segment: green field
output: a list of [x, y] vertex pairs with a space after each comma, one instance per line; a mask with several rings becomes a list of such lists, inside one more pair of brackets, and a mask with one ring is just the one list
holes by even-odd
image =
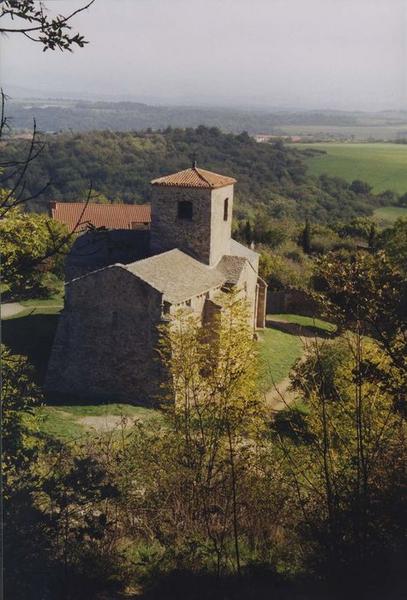
[[407, 208], [398, 207], [392, 206], [387, 207], [383, 207], [379, 208], [374, 211], [374, 217], [378, 224], [382, 226], [388, 226], [393, 224], [397, 219], [402, 217], [407, 218]]
[[327, 153], [307, 158], [307, 163], [311, 174], [317, 175], [326, 174], [343, 178], [351, 182], [356, 179], [362, 180], [371, 184], [375, 192], [390, 190], [402, 194], [407, 193], [407, 145], [388, 143], [334, 143], [292, 144], [299, 149], [310, 148], [323, 151]]

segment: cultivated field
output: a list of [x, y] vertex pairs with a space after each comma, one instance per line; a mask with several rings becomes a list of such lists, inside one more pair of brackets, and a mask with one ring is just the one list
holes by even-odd
[[374, 217], [378, 224], [382, 226], [388, 226], [393, 224], [398, 218], [402, 217], [407, 218], [407, 208], [391, 206], [378, 208], [374, 212]]
[[311, 148], [324, 151], [327, 153], [308, 158], [307, 162], [311, 173], [317, 175], [325, 173], [343, 178], [349, 181], [360, 179], [371, 184], [375, 192], [390, 190], [402, 194], [407, 193], [407, 145], [388, 143], [333, 143], [295, 144], [298, 149]]

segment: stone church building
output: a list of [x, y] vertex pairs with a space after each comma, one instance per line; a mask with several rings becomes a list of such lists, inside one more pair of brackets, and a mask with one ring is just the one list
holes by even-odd
[[180, 307], [186, 307], [202, 317], [216, 307], [216, 295], [222, 290], [237, 287], [249, 303], [253, 330], [265, 327], [266, 285], [258, 275], [259, 255], [231, 238], [234, 187], [235, 179], [198, 168], [195, 164], [190, 169], [152, 180], [151, 225], [149, 231], [125, 230], [89, 232], [79, 236], [67, 260], [66, 270], [65, 305], [60, 317], [48, 367], [46, 390], [51, 394], [135, 402], [147, 402], [153, 398], [160, 380], [160, 365], [156, 357], [157, 327]]

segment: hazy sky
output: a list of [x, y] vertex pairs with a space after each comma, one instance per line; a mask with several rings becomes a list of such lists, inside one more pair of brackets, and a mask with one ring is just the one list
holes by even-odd
[[[40, 47], [17, 35], [1, 38], [1, 84], [7, 89], [58, 95], [69, 94], [74, 97], [119, 96], [159, 103], [256, 105], [282, 107], [361, 109], [407, 108], [407, 0], [97, 0], [89, 10], [75, 18], [74, 25], [90, 42], [88, 46], [73, 53], [43, 52]], [[54, 11], [64, 14], [81, 5], [77, 0], [46, 0], [45, 4]]]

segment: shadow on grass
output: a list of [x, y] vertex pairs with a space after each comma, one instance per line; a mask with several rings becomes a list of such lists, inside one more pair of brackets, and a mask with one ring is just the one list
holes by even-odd
[[276, 329], [283, 332], [300, 337], [314, 338], [317, 337], [326, 339], [330, 339], [334, 337], [336, 333], [327, 331], [319, 327], [315, 326], [308, 325], [304, 325], [293, 323], [278, 321], [268, 318], [265, 325], [269, 328]]
[[24, 317], [9, 319], [2, 321], [2, 342], [15, 354], [19, 354], [27, 356], [30, 362], [34, 366], [35, 372], [35, 376], [37, 383], [42, 384], [44, 380], [47, 366], [58, 322], [59, 314], [29, 314]]

